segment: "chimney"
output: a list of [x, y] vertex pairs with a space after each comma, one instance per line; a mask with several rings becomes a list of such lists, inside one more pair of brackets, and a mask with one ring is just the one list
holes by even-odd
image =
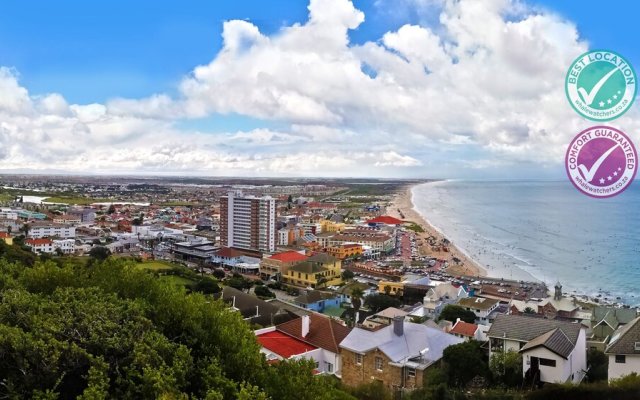
[[306, 338], [309, 332], [310, 328], [310, 317], [307, 315], [303, 315], [301, 321], [301, 334], [303, 338]]
[[393, 319], [393, 329], [394, 333], [398, 336], [402, 336], [403, 334], [404, 317], [400, 316], [395, 316]]

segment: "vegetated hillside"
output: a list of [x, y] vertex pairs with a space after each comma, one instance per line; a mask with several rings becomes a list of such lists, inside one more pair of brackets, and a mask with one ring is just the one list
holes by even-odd
[[253, 333], [238, 313], [231, 311], [222, 303], [200, 293], [187, 294], [183, 288], [163, 281], [123, 260], [111, 259], [101, 262], [84, 263], [57, 261], [37, 262], [31, 267], [19, 261], [10, 262], [2, 256], [0, 263], [0, 398], [81, 399], [117, 398], [122, 399], [178, 399], [187, 398], [220, 399], [346, 399], [353, 398], [338, 390], [328, 378], [320, 378], [312, 376], [313, 364], [302, 362], [282, 362], [276, 365], [268, 365], [261, 354]]

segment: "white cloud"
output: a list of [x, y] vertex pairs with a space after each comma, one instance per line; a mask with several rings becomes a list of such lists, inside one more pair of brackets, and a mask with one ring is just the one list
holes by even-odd
[[[348, 33], [365, 22], [365, 16], [347, 0], [310, 0], [308, 22], [285, 27], [269, 37], [251, 22], [234, 20], [223, 23], [223, 47], [209, 64], [198, 66], [180, 84], [180, 93], [175, 99], [163, 93], [143, 99], [114, 99], [105, 104], [69, 105], [61, 95], [32, 96], [19, 84], [15, 71], [0, 67], [0, 157], [5, 168], [51, 168], [81, 171], [197, 172], [216, 174], [259, 174], [367, 175], [398, 174], [416, 170], [441, 146], [455, 157], [465, 157], [471, 147], [491, 156], [474, 167], [488, 168], [520, 163], [560, 164], [567, 143], [584, 125], [563, 97], [564, 73], [574, 57], [588, 48], [580, 39], [575, 25], [552, 14], [535, 10], [515, 0], [405, 0], [404, 5], [439, 13], [436, 25], [407, 24], [375, 40], [357, 46], [350, 43]], [[177, 128], [176, 120], [205, 117], [224, 118], [228, 113], [276, 122], [280, 128], [214, 134]], [[622, 125], [638, 127], [638, 113], [631, 112], [620, 120]], [[460, 168], [471, 168], [474, 162], [460, 159]]]

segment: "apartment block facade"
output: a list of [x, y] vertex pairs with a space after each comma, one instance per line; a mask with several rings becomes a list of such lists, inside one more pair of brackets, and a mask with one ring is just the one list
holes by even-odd
[[242, 192], [236, 191], [221, 197], [220, 204], [220, 238], [222, 246], [266, 252], [274, 252], [276, 244], [275, 215], [275, 199], [269, 196], [262, 197], [244, 196]]

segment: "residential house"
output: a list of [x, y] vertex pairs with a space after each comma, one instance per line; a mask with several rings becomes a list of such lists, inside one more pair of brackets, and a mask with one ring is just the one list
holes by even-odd
[[340, 377], [341, 373], [341, 364], [339, 343], [345, 339], [351, 329], [334, 319], [315, 313], [310, 314], [269, 328], [256, 331], [256, 336], [262, 347], [262, 352], [267, 356], [267, 360], [298, 358], [310, 359], [314, 361], [318, 372], [328, 374], [333, 374]]
[[271, 255], [265, 255], [260, 262], [259, 271], [262, 279], [267, 280], [271, 279], [280, 280], [283, 274], [285, 274], [291, 266], [306, 260], [308, 258], [304, 253], [304, 251], [287, 251], [285, 252], [278, 253]]
[[473, 340], [479, 341], [483, 342], [487, 340], [486, 332], [488, 331], [488, 327], [485, 325], [481, 325], [469, 323], [463, 321], [459, 318], [457, 318], [456, 322], [449, 331], [449, 333], [466, 341]]
[[509, 315], [498, 315], [488, 331], [490, 357], [497, 352], [518, 351], [523, 355], [523, 376], [530, 380], [549, 383], [580, 382], [586, 373], [587, 368], [586, 355], [586, 331], [584, 326], [578, 323], [567, 322], [558, 320], [552, 320], [529, 316]]
[[354, 328], [340, 344], [342, 363], [342, 382], [347, 385], [354, 386], [365, 384], [375, 381], [381, 382], [386, 388], [396, 391], [408, 390], [422, 387], [425, 370], [438, 362], [442, 357], [444, 349], [449, 346], [461, 343], [462, 339], [457, 338], [438, 329], [404, 321], [403, 317], [398, 317], [388, 326], [374, 331], [358, 328]]
[[77, 225], [81, 223], [81, 217], [77, 215], [68, 214], [65, 214], [61, 215], [57, 215], [52, 218], [52, 221], [57, 224], [65, 224], [73, 226]]
[[596, 349], [604, 351], [611, 338], [616, 330], [634, 320], [638, 315], [637, 309], [622, 308], [607, 306], [597, 306], [592, 309], [591, 322], [591, 334], [587, 339], [587, 344], [590, 349]]
[[608, 356], [609, 360], [608, 365], [608, 376], [609, 380], [619, 378], [632, 373], [640, 374], [640, 317], [637, 317], [628, 323], [618, 328], [613, 334], [609, 343], [606, 348], [605, 352]]
[[12, 245], [13, 243], [13, 239], [9, 233], [7, 232], [0, 232], [0, 240], [4, 241], [7, 245]]
[[328, 308], [339, 307], [343, 300], [341, 296], [336, 294], [314, 290], [309, 290], [294, 298], [293, 303], [302, 308], [318, 312], [322, 312]]
[[403, 221], [399, 219], [389, 216], [379, 216], [372, 219], [366, 221], [366, 223], [370, 226], [399, 226], [403, 224]]
[[54, 253], [53, 240], [46, 238], [27, 238], [24, 243], [28, 246], [30, 246], [32, 251], [38, 253]]
[[284, 283], [291, 285], [314, 289], [329, 286], [342, 284], [342, 276], [341, 261], [325, 253], [317, 253], [303, 261], [292, 266], [283, 274], [282, 279]]
[[463, 286], [454, 285], [450, 282], [446, 282], [437, 285], [428, 291], [423, 300], [426, 316], [436, 320], [437, 318], [444, 307], [448, 304], [456, 303], [461, 299], [470, 296]]
[[496, 311], [499, 306], [499, 301], [495, 299], [476, 297], [467, 297], [459, 299], [457, 304], [468, 311], [472, 311], [476, 316], [476, 323], [485, 325], [490, 324], [495, 316], [494, 311]]
[[278, 304], [264, 301], [252, 295], [231, 287], [225, 286], [222, 291], [215, 296], [221, 299], [228, 304], [232, 310], [240, 313], [245, 321], [249, 323], [264, 326], [270, 326], [298, 318], [298, 312], [293, 312], [286, 307], [282, 307]]

